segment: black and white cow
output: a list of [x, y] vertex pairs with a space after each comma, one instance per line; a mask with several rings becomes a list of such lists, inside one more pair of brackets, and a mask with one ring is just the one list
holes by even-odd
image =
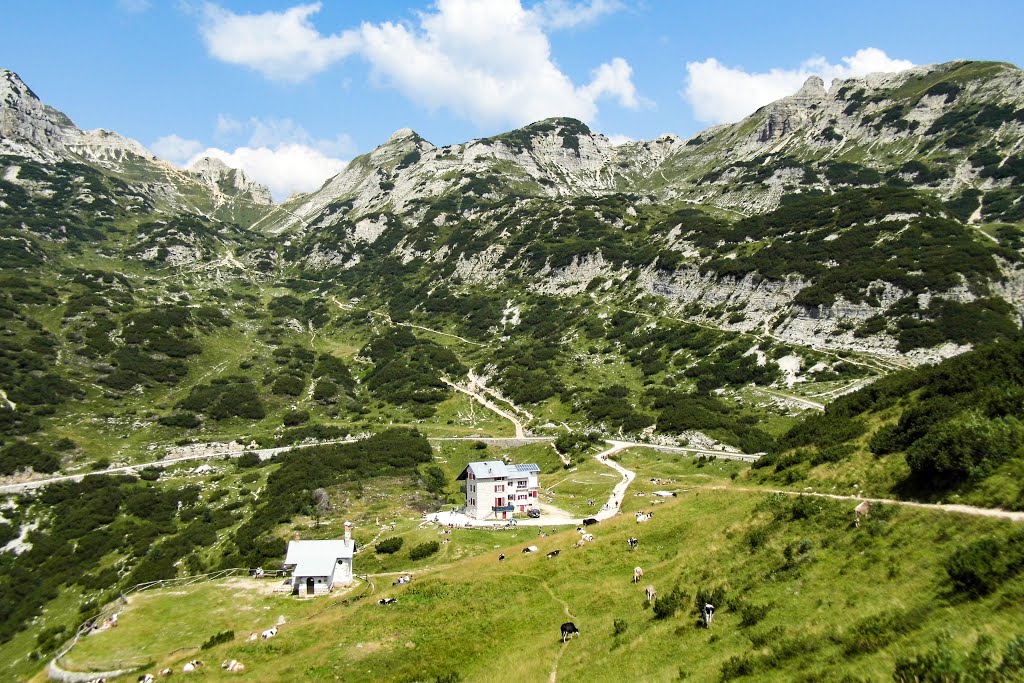
[[561, 633], [563, 644], [566, 640], [580, 634], [580, 631], [573, 622], [566, 622], [561, 625]]
[[631, 551], [635, 551], [638, 546], [638, 539], [634, 537], [627, 538], [627, 543]]
[[702, 610], [702, 617], [706, 628], [710, 628], [713, 618], [715, 610], [714, 606], [710, 603], [706, 603]]

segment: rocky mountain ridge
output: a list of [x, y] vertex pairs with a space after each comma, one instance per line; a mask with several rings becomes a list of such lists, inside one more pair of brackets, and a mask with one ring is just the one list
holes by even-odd
[[[738, 123], [712, 127], [685, 141], [675, 136], [616, 145], [573, 119], [548, 119], [505, 134], [438, 148], [405, 128], [372, 152], [359, 157], [317, 191], [295, 199], [275, 218], [275, 232], [310, 223], [328, 206], [346, 201], [355, 215], [387, 210], [402, 214], [414, 203], [459, 190], [472, 190], [474, 180], [492, 179], [493, 191], [543, 197], [599, 195], [624, 191], [649, 193], [659, 200], [681, 199], [748, 214], [776, 209], [785, 193], [813, 190], [829, 192], [848, 183], [849, 170], [898, 176], [916, 186], [937, 189], [945, 198], [973, 185], [999, 186], [998, 180], [986, 181], [970, 157], [983, 149], [994, 149], [1001, 162], [1021, 152], [1024, 135], [1024, 74], [1012, 65], [971, 62], [953, 62], [890, 73], [834, 81], [827, 90], [821, 79], [813, 75], [798, 92], [764, 107]], [[971, 119], [954, 115], [963, 109], [985, 117], [974, 139], [957, 139], [958, 127]], [[910, 160], [920, 164], [903, 169]]]
[[[265, 189], [216, 160], [202, 159], [186, 172], [150, 158], [142, 146], [103, 130], [83, 133], [65, 116], [41, 103], [15, 75], [4, 72], [4, 145], [30, 147], [37, 155], [88, 162], [117, 178], [161, 216], [142, 231], [126, 256], [181, 267], [206, 268], [205, 260], [232, 262], [221, 248], [242, 254], [240, 262], [266, 273], [309, 275], [358, 287], [379, 281], [387, 297], [420, 277], [461, 286], [562, 295], [616, 296], [634, 302], [653, 296], [676, 315], [734, 331], [755, 332], [809, 345], [929, 358], [959, 351], [973, 339], [952, 322], [966, 308], [1018, 324], [1024, 309], [1020, 230], [1011, 224], [1024, 221], [1020, 187], [1024, 180], [1024, 80], [1019, 69], [1003, 64], [954, 62], [826, 84], [813, 76], [797, 93], [764, 107], [737, 124], [717, 126], [685, 141], [675, 136], [617, 145], [572, 118], [549, 119], [499, 135], [440, 148], [404, 128], [313, 192], [272, 207]], [[236, 224], [241, 231], [211, 224], [178, 214], [203, 215]], [[20, 177], [9, 160], [4, 177], [17, 184]]]
[[12, 71], [0, 69], [0, 154], [30, 159], [42, 163], [55, 163], [66, 160], [96, 165], [130, 183], [159, 206], [164, 205], [170, 210], [203, 208], [195, 205], [194, 196], [199, 188], [211, 196], [214, 209], [238, 199], [258, 205], [273, 204], [268, 188], [252, 180], [239, 169], [231, 169], [221, 162], [207, 159], [198, 161], [191, 169], [182, 170], [157, 157], [139, 142], [104, 129], [85, 131], [79, 129], [68, 116], [40, 101], [37, 95]]

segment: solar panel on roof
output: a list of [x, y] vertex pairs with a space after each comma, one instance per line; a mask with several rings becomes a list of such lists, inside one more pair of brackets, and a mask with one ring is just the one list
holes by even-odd
[[514, 466], [515, 470], [519, 472], [539, 472], [540, 470], [539, 466], [535, 464], [518, 464]]

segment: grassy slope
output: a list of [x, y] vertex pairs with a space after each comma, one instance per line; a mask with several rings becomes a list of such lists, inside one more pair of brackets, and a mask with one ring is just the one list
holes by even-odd
[[[517, 552], [528, 540], [491, 531], [456, 534], [444, 553], [461, 546], [471, 556], [450, 563], [451, 555], [431, 559], [409, 587], [391, 588], [390, 577], [378, 578], [374, 598], [335, 607], [304, 622], [284, 625], [277, 640], [255, 643], [234, 641], [202, 655], [210, 663], [237, 657], [258, 680], [304, 680], [340, 676], [348, 680], [425, 680], [457, 670], [466, 680], [498, 680], [512, 674], [524, 680], [545, 680], [556, 665], [561, 680], [620, 681], [628, 672], [645, 680], [675, 680], [683, 670], [694, 680], [715, 680], [725, 660], [737, 655], [775, 656], [775, 668], [761, 670], [764, 677], [783, 680], [831, 680], [847, 674], [874, 679], [887, 677], [897, 656], [922, 649], [942, 631], [950, 630], [957, 644], [966, 645], [983, 632], [1001, 642], [1012, 637], [1024, 614], [1024, 579], [1017, 578], [978, 603], [947, 600], [942, 559], [970, 540], [1006, 527], [1003, 522], [900, 509], [892, 519], [852, 528], [847, 504], [821, 502], [807, 519], [777, 521], [760, 496], [725, 490], [688, 491], [658, 507], [653, 521], [639, 527], [628, 512], [649, 506], [651, 499], [629, 496], [624, 515], [593, 528], [598, 540], [579, 551], [570, 547], [578, 536], [572, 529], [535, 542], [542, 550], [563, 549], [557, 560]], [[243, 636], [256, 626], [251, 610], [259, 604], [267, 622], [305, 607], [284, 596], [278, 609], [254, 591], [236, 593], [237, 608], [229, 613], [202, 588], [138, 598], [122, 616], [117, 658], [131, 658], [129, 634], [139, 631], [138, 644], [162, 666], [194, 657], [194, 650], [169, 654], [184, 643], [194, 644], [229, 626]], [[711, 633], [696, 627], [692, 596], [699, 587], [726, 586], [733, 605], [721, 606]], [[676, 584], [689, 593], [683, 612], [661, 622], [643, 607], [642, 585], [654, 584], [663, 597]], [[624, 461], [648, 472], [672, 473], [682, 481], [705, 473], [692, 465], [632, 452]], [[856, 623], [881, 623], [877, 616], [893, 609], [909, 611], [898, 623], [907, 633], [882, 632], [879, 650], [857, 635]], [[758, 625], [742, 627], [736, 599], [771, 607]], [[163, 638], [157, 647], [136, 623], [166, 623], [167, 633], [191, 632]], [[582, 636], [564, 647], [558, 638], [557, 625], [570, 619], [580, 627]], [[75, 658], [102, 664], [101, 635]], [[810, 550], [787, 562], [782, 550], [805, 540]], [[755, 551], [748, 540], [753, 529], [766, 529], [766, 541]], [[399, 597], [399, 604], [385, 609], [374, 603], [382, 595]], [[635, 564], [647, 571], [640, 587], [629, 581]], [[626, 633], [614, 638], [611, 623], [618, 618], [628, 622]], [[623, 541], [631, 534], [640, 537], [640, 549], [631, 554]], [[214, 681], [228, 676], [212, 667], [205, 675]], [[499, 564], [495, 556], [504, 549], [509, 559]], [[727, 473], [711, 464], [711, 472], [716, 478]], [[206, 619], [206, 610], [216, 610], [216, 622]]]

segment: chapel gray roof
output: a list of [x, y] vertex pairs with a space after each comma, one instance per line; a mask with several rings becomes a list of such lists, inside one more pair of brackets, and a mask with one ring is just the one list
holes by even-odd
[[339, 559], [351, 559], [354, 552], [354, 540], [306, 540], [290, 541], [288, 547], [284, 565], [295, 565], [293, 575], [298, 576], [331, 576], [334, 572], [334, 568]]

